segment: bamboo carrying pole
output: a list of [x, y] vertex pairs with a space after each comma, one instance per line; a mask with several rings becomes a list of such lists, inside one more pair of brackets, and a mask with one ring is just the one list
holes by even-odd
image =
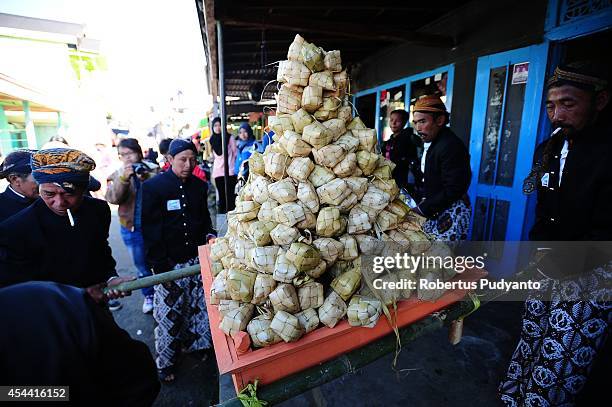
[[[117, 290], [127, 292], [150, 287], [167, 282], [194, 275], [200, 274], [201, 268], [199, 264], [191, 266], [145, 277], [134, 280], [121, 283], [116, 286], [112, 287], [113, 290]], [[104, 288], [104, 293], [108, 293], [109, 287]]]

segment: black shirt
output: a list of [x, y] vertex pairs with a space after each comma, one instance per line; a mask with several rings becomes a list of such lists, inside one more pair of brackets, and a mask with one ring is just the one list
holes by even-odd
[[0, 222], [1, 222], [28, 207], [33, 201], [25, 197], [20, 196], [9, 187], [7, 187], [4, 192], [0, 193]]
[[592, 126], [575, 135], [568, 144], [569, 148], [559, 187], [559, 180], [561, 151], [565, 142], [564, 137], [556, 136], [546, 141], [536, 149], [535, 167], [530, 176], [536, 174], [531, 180], [537, 187], [536, 219], [529, 236], [531, 240], [546, 241], [546, 247], [552, 248], [547, 256], [539, 262], [538, 268], [546, 275], [553, 278], [562, 278], [585, 272], [610, 261], [612, 257], [612, 212], [610, 211], [612, 199], [612, 167], [609, 160], [612, 155], [612, 131], [609, 126]]
[[536, 151], [536, 162], [540, 165], [543, 160], [545, 151], [549, 152], [547, 163], [541, 170], [535, 180], [537, 187], [536, 221], [530, 233], [530, 240], [565, 241], [612, 241], [612, 166], [610, 162], [612, 155], [612, 129], [608, 126], [592, 126], [574, 136], [565, 163], [561, 185], [559, 183], [560, 156], [565, 140], [561, 137], [555, 137], [544, 142]]
[[142, 206], [142, 229], [145, 246], [147, 263], [152, 267], [155, 273], [171, 270], [178, 263], [184, 263], [198, 255], [198, 246], [206, 243], [206, 235], [213, 232], [210, 216], [207, 205], [207, 190], [206, 185], [203, 181], [192, 175], [184, 182], [179, 179], [171, 169], [143, 183]]
[[86, 287], [99, 283], [104, 283], [115, 274], [115, 263], [108, 241], [108, 234], [111, 218], [109, 205], [104, 201], [85, 196], [79, 208], [73, 212], [75, 227], [70, 226], [68, 217], [60, 216], [51, 211], [40, 197], [29, 207], [0, 224], [0, 287], [12, 284], [34, 280], [51, 281], [81, 287]]
[[469, 154], [465, 145], [449, 128], [445, 127], [441, 129], [437, 136], [432, 142], [427, 152], [423, 179], [421, 179], [424, 199], [418, 206], [426, 217], [433, 218], [456, 202], [464, 197], [469, 187], [471, 176]]
[[406, 188], [408, 192], [412, 192], [413, 186], [409, 185], [408, 180], [408, 173], [418, 165], [417, 150], [416, 146], [412, 140], [413, 133], [411, 128], [406, 128], [396, 135], [392, 135], [391, 138], [383, 143], [382, 153], [384, 157], [391, 160], [396, 166], [392, 173], [394, 179], [399, 188]]

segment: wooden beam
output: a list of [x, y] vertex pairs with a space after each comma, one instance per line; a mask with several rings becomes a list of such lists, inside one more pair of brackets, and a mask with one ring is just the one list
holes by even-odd
[[[229, 62], [231, 60], [235, 58], [241, 58], [251, 56], [257, 56], [261, 55], [261, 49], [255, 48], [250, 51], [244, 51], [242, 50], [238, 52], [233, 52], [230, 48], [226, 46], [227, 54], [225, 60]], [[287, 50], [267, 50], [265, 54], [270, 55], [280, 56], [287, 55]]]
[[[336, 37], [313, 35], [309, 35], [308, 40], [314, 43], [323, 43], [334, 44], [338, 46], [350, 45], [352, 40], [346, 37]], [[235, 40], [231, 39], [224, 42], [227, 48], [234, 46], [243, 47], [249, 46], [257, 47], [262, 43], [261, 39], [254, 40], [250, 40], [244, 36], [236, 35], [237, 39]], [[267, 45], [288, 48], [293, 38], [289, 38], [285, 33], [281, 33], [283, 38], [267, 38], [265, 42]], [[278, 37], [277, 32], [267, 32], [266, 37], [271, 36]], [[233, 33], [237, 31], [235, 27], [232, 32], [228, 32], [228, 37], [234, 37]]]
[[242, 64], [236, 64], [230, 69], [227, 65], [225, 70], [228, 76], [234, 77], [255, 76], [276, 76], [276, 68], [271, 66], [264, 69], [260, 67], [243, 67]]
[[[34, 107], [30, 107], [30, 111], [33, 112], [53, 112], [57, 113], [57, 111], [52, 108], [50, 108], [42, 106], [32, 106]], [[5, 111], [23, 111], [23, 106], [16, 106], [11, 104], [9, 105], [5, 105], [4, 103], [0, 102], [0, 106], [2, 106], [3, 107]]]
[[266, 79], [258, 78], [235, 78], [230, 77], [226, 78], [226, 86], [237, 85], [248, 86], [253, 84], [264, 83], [264, 85], [267, 81]]
[[244, 70], [253, 71], [257, 71], [260, 67], [260, 62], [243, 61], [237, 62], [239, 61], [233, 61], [230, 63], [226, 63], [225, 68], [227, 78], [258, 78], [260, 77], [271, 78], [271, 79], [276, 77], [276, 72], [271, 73], [267, 72], [244, 72]]
[[203, 0], [203, 10], [207, 40], [207, 44], [204, 45], [208, 48], [209, 62], [209, 74], [210, 80], [209, 87], [210, 87], [209, 91], [214, 101], [218, 100], [218, 67], [217, 44], [216, 27], [215, 23], [214, 6], [215, 0]]
[[[246, 41], [243, 40], [239, 41], [226, 41], [225, 44], [228, 49], [233, 46], [259, 46], [262, 42], [261, 40], [251, 41]], [[290, 44], [290, 40], [286, 39], [280, 40], [266, 40], [265, 43], [269, 45], [285, 45]]]
[[196, 12], [198, 19], [203, 48], [204, 48], [204, 55], [206, 67], [205, 75], [206, 75], [207, 92], [210, 93], [209, 89], [211, 85], [212, 78], [211, 77], [211, 73], [209, 69], [210, 61], [210, 50], [208, 46], [208, 38], [204, 13], [204, 5], [203, 0], [195, 0]]
[[[254, 54], [261, 55], [261, 48], [253, 46], [247, 47], [230, 46], [230, 45], [226, 43], [224, 44], [226, 52], [225, 59], [227, 62], [231, 58], [249, 56]], [[339, 49], [343, 55], [363, 55], [364, 50], [369, 49], [378, 49], [378, 47], [366, 46], [368, 47], [359, 47], [354, 42], [346, 47], [339, 46], [335, 47], [330, 47], [324, 42], [318, 42], [312, 41], [317, 45], [323, 46], [326, 50]], [[288, 46], [282, 47], [265, 48], [268, 55], [287, 55]]]
[[409, 12], [432, 11], [443, 11], [452, 9], [452, 6], [444, 5], [439, 5], [433, 4], [421, 7], [414, 5], [413, 1], [411, 5], [405, 5], [400, 2], [396, 1], [384, 3], [379, 1], [372, 2], [370, 1], [365, 4], [358, 4], [344, 0], [331, 1], [327, 0], [321, 4], [311, 3], [302, 3], [282, 1], [276, 4], [267, 4], [263, 5], [259, 4], [252, 4], [248, 1], [240, 4], [241, 9], [256, 10], [288, 10], [292, 11], [299, 10], [323, 10], [328, 9], [370, 11], [376, 11], [381, 9], [395, 12], [400, 11]]
[[394, 28], [368, 25], [346, 22], [336, 22], [328, 24], [313, 20], [306, 20], [292, 16], [282, 16], [278, 15], [268, 16], [264, 19], [260, 19], [236, 11], [228, 15], [221, 15], [217, 16], [226, 26], [253, 27], [264, 29], [272, 29], [306, 33], [317, 33], [359, 39], [375, 40], [389, 42], [407, 42], [426, 46], [450, 48], [454, 46], [455, 42], [451, 37], [421, 33]]

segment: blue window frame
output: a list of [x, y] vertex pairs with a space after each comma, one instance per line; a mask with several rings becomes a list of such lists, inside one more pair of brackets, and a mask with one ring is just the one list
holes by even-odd
[[545, 24], [546, 38], [553, 41], [561, 40], [565, 40], [589, 34], [606, 29], [611, 27], [612, 17], [612, 4], [610, 1], [594, 0], [549, 0], [548, 5]]
[[374, 125], [378, 135], [379, 143], [382, 142], [382, 131], [381, 127], [382, 119], [380, 116], [380, 111], [381, 107], [380, 103], [382, 91], [401, 86], [405, 88], [404, 97], [406, 108], [410, 107], [411, 93], [411, 84], [416, 81], [422, 80], [435, 75], [440, 74], [447, 73], [446, 96], [446, 107], [450, 113], [452, 106], [452, 96], [454, 76], [454, 64], [450, 64], [427, 71], [390, 82], [365, 90], [356, 93], [353, 97], [353, 103], [358, 112], [359, 108], [357, 101], [358, 98], [366, 95], [375, 94], [376, 98], [375, 111], [375, 118]]
[[[522, 182], [531, 169], [532, 159], [536, 144], [546, 69], [548, 42], [541, 44], [478, 58], [470, 143], [472, 179], [469, 191], [472, 208], [471, 239], [479, 241], [518, 241], [522, 238], [527, 206], [527, 198], [522, 192]], [[518, 257], [516, 244], [502, 245], [491, 245], [491, 255], [487, 262], [488, 270], [497, 277], [504, 276], [515, 267]], [[529, 74], [519, 80], [520, 72], [527, 64]]]

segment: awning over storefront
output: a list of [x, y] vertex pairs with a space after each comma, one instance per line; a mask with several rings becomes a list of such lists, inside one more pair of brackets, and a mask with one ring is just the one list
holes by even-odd
[[60, 101], [53, 98], [36, 89], [18, 81], [10, 76], [0, 73], [0, 103], [3, 107], [5, 111], [23, 111], [23, 105], [22, 101], [28, 101], [30, 105], [29, 108], [31, 112], [59, 112], [65, 110], [65, 108]]
[[[265, 85], [276, 78], [275, 62], [286, 59], [287, 48], [297, 33], [327, 50], [340, 49], [342, 53], [343, 65], [358, 71], [361, 60], [392, 45], [399, 43], [411, 43], [448, 50], [457, 44], [456, 38], [427, 32], [427, 25], [462, 6], [466, 1], [441, 1], [433, 5], [424, 6], [412, 3], [386, 1], [374, 2], [315, 1], [306, 3], [279, 1], [252, 2], [244, 0], [196, 0], [207, 59], [210, 90], [214, 101], [218, 100], [218, 55], [215, 25], [217, 20], [223, 24], [224, 70], [228, 114], [250, 111], [262, 111], [266, 104], [270, 104], [276, 89], [274, 84]], [[410, 56], [397, 56], [405, 59]]]

